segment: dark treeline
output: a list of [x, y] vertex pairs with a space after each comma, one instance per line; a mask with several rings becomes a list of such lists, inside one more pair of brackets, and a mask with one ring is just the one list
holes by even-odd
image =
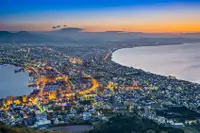
[[184, 133], [184, 131], [183, 130], [171, 127], [165, 127], [160, 125], [156, 123], [151, 120], [150, 120], [143, 118], [139, 117], [138, 115], [134, 114], [135, 115], [127, 116], [118, 115], [112, 118], [110, 118], [108, 122], [99, 124], [95, 126], [94, 126], [93, 130], [90, 131], [90, 133]]
[[[28, 128], [21, 126], [14, 126], [16, 127], [6, 125], [0, 122], [0, 133], [62, 133], [58, 131], [54, 131], [42, 130], [37, 130], [29, 128]], [[66, 132], [61, 132], [64, 133], [68, 133]]]

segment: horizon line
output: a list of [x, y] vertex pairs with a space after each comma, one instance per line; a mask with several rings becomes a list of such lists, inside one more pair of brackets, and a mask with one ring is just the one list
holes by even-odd
[[188, 32], [190, 31], [186, 32], [188, 31], [184, 32], [163, 32], [165, 31], [161, 32], [149, 32], [137, 31], [133, 31], [117, 30], [100, 30], [92, 31], [85, 29], [77, 27], [65, 27], [67, 28], [62, 28], [55, 30], [56, 29], [44, 30], [0, 30], [0, 32], [4, 31], [9, 32], [23, 32], [21, 31], [30, 32], [47, 32], [58, 31], [64, 29], [70, 29], [74, 28], [79, 29], [83, 29], [79, 31], [75, 31], [81, 33], [103, 33], [107, 32], [120, 33], [142, 33], [146, 34], [144, 33], [149, 34], [188, 34], [186, 33], [192, 34], [196, 34], [200, 33], [200, 31], [194, 32]]

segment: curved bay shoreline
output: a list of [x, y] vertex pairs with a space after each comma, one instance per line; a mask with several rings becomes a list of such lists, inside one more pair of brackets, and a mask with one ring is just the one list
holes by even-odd
[[169, 45], [153, 46], [149, 46], [130, 48], [126, 48], [118, 49], [117, 51], [113, 52], [112, 59], [115, 62], [124, 66], [138, 68], [136, 69], [141, 69], [147, 72], [153, 73], [158, 75], [167, 76], [174, 76], [181, 80], [189, 81], [195, 83], [199, 83], [199, 81], [200, 75], [197, 73], [200, 65], [198, 60], [200, 57], [197, 53], [200, 48], [200, 43], [185, 43], [181, 45]]
[[[190, 109], [199, 112], [198, 108], [199, 104], [199, 101], [196, 101], [194, 94], [200, 94], [199, 90], [200, 86], [199, 84], [194, 83], [187, 81], [175, 79], [170, 79], [169, 77], [155, 74], [148, 72], [146, 72], [140, 69], [136, 69], [132, 67], [129, 67], [123, 66], [113, 61], [112, 60], [112, 55], [109, 55], [108, 59], [107, 61], [103, 61], [101, 57], [98, 61], [99, 57], [97, 56], [102, 57], [105, 54], [100, 52], [93, 55], [95, 56], [93, 57], [97, 57], [95, 61], [89, 65], [92, 65], [90, 66], [86, 66], [86, 69], [91, 68], [96, 71], [92, 74], [94, 74], [99, 70], [106, 73], [104, 81], [108, 82], [114, 78], [115, 78], [117, 83], [121, 78], [125, 82], [125, 85], [129, 84], [127, 81], [137, 80], [142, 89], [141, 90], [141, 91], [145, 91], [144, 87], [148, 87], [151, 88], [145, 83], [147, 82], [159, 88], [158, 90], [151, 90], [150, 89], [151, 93], [141, 94], [143, 95], [150, 99], [139, 99], [139, 100], [143, 101], [144, 100], [145, 105], [141, 102], [135, 103], [140, 104], [146, 106], [146, 101], [149, 100], [155, 101], [162, 104], [169, 104], [166, 102], [170, 101], [172, 106], [176, 106], [178, 107], [185, 106]], [[153, 96], [154, 99], [149, 98], [149, 96]], [[93, 72], [89, 73], [91, 71], [86, 71], [90, 74]], [[119, 48], [114, 48], [115, 51]], [[119, 85], [124, 85], [124, 83], [123, 83]], [[185, 103], [186, 100], [186, 105]]]
[[1, 93], [0, 100], [2, 97], [2, 99], [7, 97], [10, 96], [16, 96], [29, 95], [27, 94], [31, 93], [31, 89], [28, 86], [28, 74], [23, 72], [15, 72], [16, 68], [16, 66], [9, 64], [2, 64], [1, 66], [0, 64], [1, 70], [1, 88]]
[[[134, 66], [130, 66], [124, 65], [118, 62], [113, 60], [113, 55], [116, 51], [126, 49], [130, 49], [138, 47], [145, 47], [160, 46], [172, 46], [176, 45], [175, 46], [183, 45], [186, 43], [179, 44], [181, 43], [176, 43], [178, 44], [167, 44], [159, 45], [161, 44], [147, 45], [135, 45], [128, 47], [122, 47], [114, 48], [116, 49], [112, 50], [112, 52], [111, 56], [110, 54], [108, 58], [111, 63], [117, 65], [119, 65], [124, 68], [127, 68], [127, 70], [133, 69], [134, 70], [146, 73], [147, 74], [151, 74], [157, 76], [164, 77], [168, 79], [170, 77], [168, 76], [172, 76], [172, 75], [168, 75], [158, 74], [151, 71], [147, 71], [143, 69], [145, 68], [135, 68]], [[200, 83], [198, 83], [190, 81], [183, 79], [182, 79], [176, 78], [178, 79], [173, 79], [173, 80], [185, 82], [196, 85], [199, 85], [200, 87]], [[200, 43], [200, 42], [196, 42], [196, 43]]]

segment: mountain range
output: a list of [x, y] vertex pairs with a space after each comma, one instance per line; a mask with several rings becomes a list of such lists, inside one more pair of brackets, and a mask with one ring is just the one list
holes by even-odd
[[125, 43], [129, 42], [136, 43], [158, 43], [156, 42], [163, 43], [179, 43], [196, 42], [200, 42], [200, 33], [182, 33], [178, 34], [158, 33], [153, 33], [131, 32], [115, 31], [95, 32], [87, 32], [83, 29], [81, 28], [71, 27], [69, 28], [65, 28], [57, 30], [48, 31], [42, 32], [30, 32], [24, 31], [14, 32], [4, 31], [0, 31], [0, 43], [10, 43], [14, 41], [17, 43], [49, 43], [47, 42], [56, 43], [62, 42], [69, 43], [75, 43], [79, 42], [88, 43], [93, 43], [116, 42], [120, 42]]

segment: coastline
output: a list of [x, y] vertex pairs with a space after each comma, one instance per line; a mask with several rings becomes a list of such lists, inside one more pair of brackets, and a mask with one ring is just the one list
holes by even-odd
[[[141, 70], [148, 74], [152, 74], [158, 76], [169, 78], [170, 77], [176, 77], [176, 79], [174, 80], [189, 82], [193, 84], [197, 84], [200, 85], [200, 83], [197, 82], [184, 79], [177, 76], [168, 74], [169, 75], [165, 74], [161, 74], [154, 72], [145, 70], [145, 68], [139, 67], [137, 68], [132, 65], [130, 66], [119, 63], [118, 62], [113, 60], [113, 54], [118, 51], [121, 50], [132, 49], [138, 47], [154, 47], [159, 46], [157, 47], [167, 46], [171, 46], [169, 45], [176, 46], [183, 45], [192, 44], [190, 43], [180, 43], [182, 44], [178, 43], [180, 44], [174, 44], [164, 45], [160, 44], [156, 45], [136, 45], [133, 47], [128, 47], [118, 48], [112, 51], [112, 53], [109, 58], [110, 61], [116, 63], [114, 64], [118, 64], [124, 67], [136, 69], [134, 70]], [[200, 43], [200, 42], [194, 42], [196, 43], [191, 43], [193, 44]]]
[[[10, 67], [8, 66], [13, 67], [14, 70], [12, 71], [14, 74], [15, 75], [18, 73], [28, 73], [20, 70], [24, 68], [24, 67], [10, 63], [11, 64], [6, 63], [2, 63], [1, 65], [0, 63], [0, 66], [5, 67]], [[9, 95], [1, 98], [0, 99], [6, 99], [10, 96], [12, 97], [16, 97], [27, 96], [31, 94], [31, 90], [30, 93], [28, 93], [20, 95]], [[28, 87], [28, 83], [27, 81], [27, 85], [23, 86], [26, 87], [29, 89], [30, 89], [32, 88]], [[16, 67], [20, 67], [19, 71], [18, 69], [17, 71]], [[24, 84], [20, 82], [19, 84]], [[12, 92], [12, 90], [10, 90], [8, 91]], [[29, 75], [28, 76], [29, 78]]]
[[[112, 52], [109, 56], [108, 54], [108, 59], [111, 63], [116, 64], [129, 69], [132, 69], [144, 72], [144, 73], [149, 74], [156, 76], [163, 77], [168, 79], [170, 77], [165, 75], [160, 74], [152, 73], [154, 72], [145, 71], [145, 70], [141, 68], [137, 69], [139, 68], [130, 67], [120, 64], [114, 61], [113, 61], [112, 57], [113, 59], [113, 53], [117, 51], [122, 49], [126, 49], [138, 47], [145, 47], [160, 46], [161, 46], [178, 45], [176, 46], [181, 45], [188, 44], [186, 43], [173, 43], [175, 44], [171, 43], [173, 44], [169, 43], [171, 44], [134, 44], [129, 46], [125, 45], [127, 46], [122, 46], [115, 48], [112, 49]], [[185, 82], [195, 85], [200, 85], [200, 83], [198, 83], [182, 79], [173, 79], [179, 82]], [[24, 68], [26, 66], [22, 65], [21, 65], [13, 63], [2, 63], [1, 61], [0, 65], [11, 65], [16, 67], [20, 67]], [[193, 42], [196, 43], [200, 43], [200, 42]]]
[[[191, 110], [193, 110], [199, 113], [200, 112], [197, 107], [200, 105], [198, 101], [193, 98], [199, 96], [198, 89], [200, 86], [187, 81], [183, 81], [174, 79], [173, 80], [168, 77], [147, 72], [141, 69], [137, 69], [130, 67], [123, 66], [113, 61], [112, 60], [112, 50], [109, 54], [108, 60], [103, 60], [103, 58], [107, 53], [108, 47], [107, 47], [103, 49], [96, 49], [96, 51], [92, 51], [87, 48], [85, 53], [82, 53], [83, 60], [89, 61], [88, 63], [80, 66], [75, 66], [69, 62], [62, 64], [58, 64], [58, 62], [55, 58], [50, 66], [51, 66], [62, 71], [61, 72], [68, 76], [68, 70], [64, 71], [67, 65], [72, 66], [93, 76], [102, 76], [102, 79], [97, 80], [105, 85], [110, 81], [120, 85], [121, 87], [125, 86], [127, 90], [122, 91], [116, 90], [120, 96], [119, 96], [123, 101], [122, 106], [125, 106], [124, 102], [128, 102], [129, 98], [135, 101], [130, 103], [133, 103], [136, 108], [141, 107], [144, 109], [148, 109], [148, 106], [151, 106], [154, 110], [146, 111], [145, 116], [143, 111], [137, 111], [143, 117], [148, 118], [149, 114], [154, 115], [154, 118], [151, 117], [150, 119], [154, 119], [156, 122], [159, 117], [153, 113], [156, 109], [155, 104], [162, 106], [177, 107], [186, 107]], [[57, 98], [54, 98], [55, 100], [48, 98], [48, 94], [45, 94], [44, 100], [49, 102], [40, 105], [45, 106], [54, 106], [57, 102]], [[129, 89], [129, 86], [133, 86], [132, 81], [136, 81], [141, 90], [127, 92]], [[53, 120], [58, 119], [57, 114], [60, 110], [51, 107], [55, 116], [49, 119]], [[108, 107], [113, 107], [117, 106], [113, 104], [108, 104], [105, 102], [103, 100], [107, 101], [107, 97], [103, 95], [99, 96], [102, 97], [103, 104], [108, 105]], [[137, 47], [134, 45], [122, 45], [117, 48], [117, 46], [109, 48], [115, 50], [122, 48], [127, 47], [125, 46], [132, 47], [132, 46]], [[64, 96], [60, 95], [60, 103], [65, 103], [66, 98]], [[158, 89], [155, 89], [145, 83], [145, 79], [154, 86], [158, 87]], [[65, 120], [67, 114], [63, 114], [61, 120], [68, 123], [68, 120]], [[66, 62], [65, 55], [59, 54], [58, 58], [64, 59], [65, 63]], [[40, 108], [31, 105], [35, 110], [39, 111]], [[21, 64], [26, 61], [22, 55], [21, 60], [22, 58]], [[70, 104], [69, 108], [77, 107], [75, 105], [71, 106]], [[40, 68], [41, 70], [48, 65], [46, 65]], [[189, 101], [192, 101], [194, 99], [192, 106]], [[31, 64], [39, 60], [35, 59]], [[86, 85], [83, 89], [89, 89]], [[182, 102], [183, 96], [186, 102]], [[52, 112], [45, 112], [46, 115]], [[168, 88], [169, 84], [173, 88]], [[190, 94], [190, 92], [196, 92], [197, 93]], [[51, 57], [45, 60], [51, 60]], [[13, 121], [11, 118], [8, 122]], [[68, 48], [63, 52], [67, 52]], [[126, 91], [126, 95], [122, 94]], [[43, 112], [42, 108], [39, 112]], [[144, 99], [145, 96], [149, 99]], [[68, 102], [73, 104], [73, 101]], [[82, 89], [77, 88], [78, 91]], [[75, 50], [79, 52], [75, 47]], [[84, 58], [84, 54], [87, 55]], [[71, 74], [71, 77], [75, 75]], [[102, 87], [103, 90], [106, 87]], [[139, 97], [133, 97], [137, 95]], [[110, 96], [115, 95], [114, 93]], [[79, 83], [78, 81], [74, 83]], [[60, 94], [63, 92], [61, 90]], [[60, 108], [62, 104], [59, 105]], [[83, 107], [88, 107], [84, 106], [82, 103]], [[69, 119], [71, 116], [69, 114]], [[45, 56], [40, 55], [41, 57]], [[176, 96], [179, 95], [180, 97]], [[71, 49], [68, 50], [71, 51]], [[56, 72], [53, 73], [56, 74]]]

